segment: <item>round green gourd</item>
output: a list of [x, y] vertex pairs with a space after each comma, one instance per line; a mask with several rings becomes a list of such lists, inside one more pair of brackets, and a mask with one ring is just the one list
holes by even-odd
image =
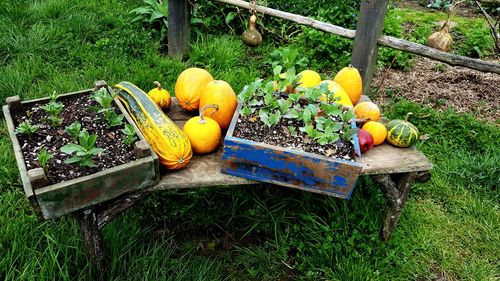
[[419, 137], [419, 132], [417, 128], [407, 120], [412, 113], [411, 112], [406, 115], [405, 120], [393, 120], [389, 122], [386, 126], [387, 130], [387, 141], [395, 146], [400, 147], [408, 147], [416, 143]]

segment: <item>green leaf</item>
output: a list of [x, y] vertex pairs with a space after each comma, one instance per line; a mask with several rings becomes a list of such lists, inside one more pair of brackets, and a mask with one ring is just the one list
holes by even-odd
[[300, 93], [289, 94], [288, 97], [291, 101], [296, 102], [298, 102], [302, 96], [302, 93], [298, 92]]
[[66, 154], [72, 154], [79, 151], [85, 151], [85, 149], [81, 146], [76, 144], [70, 143], [69, 143], [60, 148], [60, 151]]
[[94, 148], [90, 149], [87, 153], [92, 155], [96, 155], [101, 153], [105, 151], [105, 149], [101, 148]]
[[244, 116], [247, 116], [251, 114], [252, 112], [252, 111], [249, 107], [245, 106], [244, 105], [241, 109], [240, 113]]
[[289, 109], [283, 116], [283, 118], [292, 119], [298, 119], [300, 116], [299, 112], [296, 110], [292, 108], [293, 109]]
[[78, 156], [74, 156], [70, 158], [69, 158], [64, 161], [64, 163], [69, 164], [71, 164], [79, 162], [83, 159], [82, 158]]
[[304, 124], [308, 124], [311, 123], [312, 119], [312, 114], [310, 110], [308, 109], [304, 109], [302, 113], [302, 122], [303, 120]]
[[277, 125], [281, 119], [281, 113], [280, 111], [276, 111], [276, 112], [269, 115], [269, 122], [273, 125]]
[[297, 134], [296, 128], [292, 126], [287, 126], [287, 128], [291, 136], [296, 136]]
[[264, 110], [260, 110], [259, 115], [260, 120], [266, 125], [269, 127], [271, 127], [272, 124], [271, 123], [269, 119], [269, 114], [265, 112], [262, 111]]
[[234, 19], [237, 15], [237, 13], [233, 11], [232, 11], [228, 13], [225, 18], [225, 23], [228, 24], [232, 21], [234, 20]]
[[275, 81], [279, 81], [281, 79], [279, 75], [281, 74], [283, 67], [280, 65], [278, 65], [274, 67], [273, 70], [274, 79]]

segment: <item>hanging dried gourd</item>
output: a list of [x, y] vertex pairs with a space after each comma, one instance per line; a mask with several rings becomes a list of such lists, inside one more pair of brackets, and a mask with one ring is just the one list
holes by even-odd
[[428, 46], [443, 51], [448, 52], [452, 49], [453, 40], [449, 32], [450, 32], [451, 20], [455, 12], [455, 8], [464, 1], [461, 1], [454, 4], [450, 9], [447, 20], [444, 23], [440, 30], [431, 34], [428, 38]]
[[257, 19], [255, 5], [256, 7], [256, 5], [255, 1], [252, 1], [250, 5], [250, 9], [252, 13], [252, 14], [249, 21], [249, 25], [247, 29], [243, 32], [242, 37], [243, 42], [248, 46], [252, 47], [256, 47], [260, 45], [262, 41], [262, 37], [261, 35], [256, 28], [256, 23]]

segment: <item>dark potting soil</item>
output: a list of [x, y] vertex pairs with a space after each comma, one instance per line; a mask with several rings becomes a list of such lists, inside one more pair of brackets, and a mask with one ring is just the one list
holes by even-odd
[[[29, 117], [31, 125], [36, 125], [40, 126], [37, 132], [31, 135], [17, 134], [26, 164], [28, 170], [40, 167], [37, 157], [43, 147], [54, 156], [48, 162], [48, 177], [49, 185], [73, 179], [98, 172], [119, 165], [132, 161], [136, 159], [133, 147], [122, 143], [125, 136], [121, 131], [127, 121], [123, 118], [123, 125], [107, 128], [105, 120], [99, 118], [98, 114], [89, 108], [99, 105], [88, 95], [77, 95], [77, 96], [57, 98], [57, 101], [62, 102], [64, 107], [60, 115], [64, 120], [60, 126], [49, 125], [44, 119], [50, 115], [40, 108], [45, 103], [36, 103], [23, 106], [23, 111], [13, 115], [15, 128]], [[82, 124], [82, 130], [86, 129], [90, 134], [96, 134], [97, 138], [94, 146], [105, 149], [103, 153], [93, 158], [96, 168], [80, 167], [77, 163], [65, 165], [64, 161], [72, 156], [61, 152], [59, 148], [74, 141], [64, 130], [67, 126], [76, 121]], [[115, 113], [120, 114], [119, 108], [114, 107]]]
[[[255, 116], [244, 116], [240, 115], [234, 130], [233, 136], [244, 139], [264, 143], [294, 150], [299, 150], [320, 155], [348, 160], [353, 160], [354, 148], [353, 144], [340, 139], [334, 143], [325, 145], [321, 145], [308, 137], [306, 133], [301, 132], [298, 128], [303, 127], [302, 121], [292, 120], [282, 118], [279, 124], [269, 127], [265, 125]], [[289, 133], [288, 126], [294, 126], [297, 133], [294, 137]]]

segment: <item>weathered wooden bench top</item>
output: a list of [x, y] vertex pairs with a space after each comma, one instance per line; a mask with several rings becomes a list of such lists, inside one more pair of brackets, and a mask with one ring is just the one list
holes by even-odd
[[[179, 189], [225, 185], [244, 185], [257, 184], [258, 182], [220, 173], [221, 166], [222, 146], [216, 152], [205, 155], [194, 155], [191, 161], [187, 167], [181, 170], [175, 171], [162, 171], [161, 180], [157, 185], [147, 189], [149, 190]], [[427, 171], [431, 170], [432, 165], [423, 153], [414, 148], [397, 148], [387, 144], [382, 144], [369, 150], [360, 160], [363, 165], [361, 174], [365, 175], [386, 174], [405, 173]], [[184, 112], [178, 105], [175, 97], [172, 101], [171, 109], [167, 114], [181, 129], [186, 120], [195, 115]]]

